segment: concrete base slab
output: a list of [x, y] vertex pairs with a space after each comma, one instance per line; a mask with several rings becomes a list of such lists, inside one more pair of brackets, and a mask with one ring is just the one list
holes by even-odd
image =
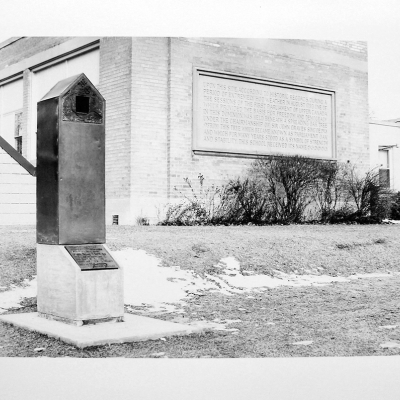
[[193, 333], [199, 333], [205, 329], [176, 323], [159, 320], [152, 318], [128, 314], [124, 314], [124, 322], [106, 322], [93, 325], [76, 326], [67, 324], [60, 322], [39, 317], [37, 313], [22, 313], [18, 314], [0, 315], [0, 321], [22, 328], [32, 331], [38, 332], [76, 346], [80, 348], [108, 344], [143, 341], [178, 335], [187, 335]]
[[[123, 272], [122, 268], [114, 269], [93, 269], [95, 263], [118, 266], [112, 258], [106, 245], [74, 245], [74, 251], [77, 259], [81, 258], [81, 266], [90, 267], [91, 270], [81, 268], [64, 245], [48, 245], [37, 243], [37, 311], [52, 318], [68, 321], [72, 324], [81, 325], [86, 321], [108, 318], [120, 318], [124, 315]], [[101, 246], [94, 249], [87, 246]], [[86, 260], [86, 265], [82, 260]]]

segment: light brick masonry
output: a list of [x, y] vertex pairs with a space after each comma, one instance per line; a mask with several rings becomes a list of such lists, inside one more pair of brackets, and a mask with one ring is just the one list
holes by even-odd
[[[201, 173], [205, 178], [205, 185], [219, 185], [245, 172], [255, 157], [221, 156], [206, 154], [196, 154], [192, 151], [193, 127], [193, 67], [199, 67], [212, 71], [218, 71], [335, 91], [336, 131], [337, 160], [343, 161], [349, 160], [364, 169], [369, 168], [368, 95], [367, 72], [367, 48], [365, 42], [297, 40], [272, 40], [204, 38], [104, 38], [100, 39], [100, 63], [99, 90], [106, 100], [106, 222], [111, 223], [113, 215], [118, 215], [120, 224], [135, 224], [138, 217], [147, 217], [154, 223], [161, 217], [164, 204], [181, 198], [179, 192], [188, 193], [183, 178], [188, 177], [198, 189], [197, 176]], [[49, 47], [68, 44], [59, 38], [36, 40], [26, 38], [0, 49], [0, 74], [5, 72], [10, 64], [20, 62], [27, 57], [45, 50]], [[34, 140], [33, 132], [29, 132], [29, 120], [36, 107], [29, 103], [29, 69], [24, 72], [24, 100], [23, 133], [24, 141]], [[14, 53], [23, 48], [19, 56]]]

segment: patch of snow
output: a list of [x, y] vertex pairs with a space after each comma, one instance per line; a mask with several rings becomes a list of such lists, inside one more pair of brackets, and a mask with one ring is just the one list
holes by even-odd
[[239, 331], [239, 329], [235, 328], [227, 328], [225, 324], [221, 323], [212, 322], [212, 321], [203, 320], [199, 320], [197, 321], [193, 321], [187, 324], [188, 325], [196, 327], [200, 327], [206, 329], [210, 329], [218, 331], [225, 331], [232, 332]]
[[41, 352], [45, 350], [45, 348], [41, 347], [43, 348], [35, 348], [34, 351], [37, 352]]
[[393, 329], [397, 328], [398, 325], [386, 325], [384, 326], [379, 326], [379, 328], [384, 329]]
[[237, 261], [234, 262], [230, 259], [224, 259], [227, 265], [224, 271], [229, 271], [229, 274], [221, 276], [221, 279], [231, 287], [226, 290], [232, 290], [232, 287], [237, 288], [241, 288], [248, 291], [254, 288], [275, 288], [281, 286], [307, 286], [313, 284], [326, 284], [334, 282], [347, 282], [348, 280], [342, 277], [333, 277], [325, 275], [302, 275], [288, 274], [275, 270], [276, 276], [272, 277], [265, 275], [258, 275], [246, 276], [242, 275], [237, 267]]
[[334, 277], [326, 275], [305, 275], [287, 274], [277, 270], [274, 270], [275, 276], [271, 277], [266, 275], [259, 275], [245, 276], [240, 273], [240, 265], [232, 256], [221, 260], [225, 265], [224, 273], [226, 270], [228, 274], [219, 276], [219, 280], [225, 282], [228, 286], [227, 288], [225, 285], [224, 289], [232, 292], [232, 288], [241, 288], [245, 291], [253, 291], [255, 287], [260, 289], [271, 288], [275, 288], [281, 286], [295, 286], [293, 287], [315, 285], [320, 286], [330, 284], [336, 282], [348, 282], [352, 279], [390, 277], [390, 274], [384, 273], [356, 274], [347, 278], [345, 277]]
[[167, 312], [176, 311], [178, 307], [184, 305], [183, 300], [197, 291], [213, 288], [216, 286], [199, 277], [192, 271], [181, 270], [179, 266], [169, 267], [162, 267], [160, 259], [141, 250], [125, 249], [126, 250], [116, 251], [111, 254], [122, 267], [124, 271], [124, 303], [133, 306], [139, 306], [146, 305], [151, 307], [151, 311], [160, 311]]
[[292, 345], [310, 345], [314, 342], [311, 340], [309, 341], [301, 341], [292, 343]]
[[228, 319], [224, 320], [224, 323], [229, 324], [242, 322], [242, 320], [241, 319], [237, 319], [229, 320], [231, 319]]
[[400, 348], [400, 343], [396, 342], [386, 342], [382, 344], [380, 344], [381, 347], [386, 348]]
[[153, 357], [157, 358], [164, 357], [166, 353], [164, 352], [160, 352], [156, 353], [151, 353], [150, 356]]
[[363, 274], [356, 274], [349, 276], [348, 280], [349, 279], [361, 279], [380, 278], [386, 278], [391, 277], [391, 275], [399, 274], [397, 273], [367, 273]]
[[212, 321], [202, 320], [195, 320], [191, 321], [187, 318], [176, 317], [170, 321], [188, 325], [198, 327], [204, 328], [209, 330], [226, 331], [230, 332], [239, 331], [239, 329], [235, 328], [228, 328], [227, 325], [237, 322], [243, 322], [240, 320], [222, 320], [217, 318]]
[[[233, 257], [223, 258], [217, 265], [220, 275], [208, 275], [203, 279], [192, 271], [182, 270], [178, 267], [162, 267], [160, 259], [141, 250], [127, 249], [112, 253], [115, 259], [124, 269], [125, 304], [131, 305], [133, 311], [142, 313], [155, 312], [163, 313], [170, 312], [181, 312], [186, 300], [197, 293], [202, 294], [206, 291], [215, 292], [231, 296], [238, 293], [261, 291], [282, 286], [298, 286], [325, 285], [335, 282], [347, 282], [351, 279], [386, 277], [390, 274], [357, 274], [348, 278], [342, 277], [333, 277], [325, 275], [304, 275], [286, 274], [279, 271], [275, 271], [276, 276], [259, 275], [243, 276], [240, 271], [240, 263]], [[225, 324], [214, 321], [207, 326], [212, 329], [226, 330]], [[192, 323], [203, 326], [207, 322], [201, 321]], [[141, 311], [134, 307], [147, 306]]]
[[[356, 274], [349, 277], [334, 277], [326, 275], [306, 275], [286, 274], [274, 269], [274, 276], [247, 274], [241, 274], [240, 263], [233, 257], [222, 258], [216, 266], [219, 271], [218, 275], [206, 275], [204, 279], [191, 270], [182, 270], [179, 266], [163, 267], [160, 259], [142, 250], [125, 249], [111, 253], [122, 267], [124, 272], [124, 301], [127, 310], [145, 314], [149, 313], [160, 314], [174, 312], [183, 314], [186, 301], [195, 296], [202, 296], [209, 292], [215, 292], [230, 296], [237, 294], [261, 293], [266, 290], [283, 286], [291, 286], [295, 287], [317, 285], [326, 285], [336, 282], [348, 282], [353, 279], [372, 278], [389, 278], [397, 273], [382, 273]], [[37, 292], [37, 283], [35, 278], [23, 287], [14, 287], [10, 291], [0, 292], [0, 314], [10, 308], [20, 307], [20, 302], [26, 297], [35, 297]], [[254, 298], [252, 295], [246, 298]], [[259, 309], [266, 309], [264, 306]]]
[[10, 290], [0, 293], [0, 314], [5, 312], [11, 308], [21, 308], [20, 302], [25, 298], [34, 297], [37, 295], [37, 282], [36, 277], [32, 281], [25, 280], [22, 287], [12, 286]]
[[238, 288], [233, 288], [227, 283], [219, 277], [213, 276], [215, 275], [210, 275], [206, 274], [206, 278], [210, 281], [214, 283], [214, 289], [210, 291], [217, 292], [227, 295], [232, 295], [235, 293], [242, 293], [242, 290], [236, 289]]

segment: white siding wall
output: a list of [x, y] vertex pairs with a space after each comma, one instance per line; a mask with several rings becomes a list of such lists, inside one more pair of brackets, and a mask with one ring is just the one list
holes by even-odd
[[32, 176], [6, 153], [0, 147], [0, 225], [29, 225], [36, 224], [36, 178]]
[[22, 111], [23, 105], [23, 82], [21, 78], [17, 80], [0, 86], [0, 135], [15, 148], [14, 132], [15, 134], [15, 114]]
[[383, 146], [387, 146], [389, 154], [390, 184], [390, 188], [396, 191], [400, 191], [400, 124], [395, 124], [377, 121], [374, 121], [369, 124], [370, 130], [370, 164], [371, 168], [378, 168], [382, 163], [379, 154], [379, 148]]
[[[36, 224], [36, 178], [31, 175], [0, 148], [0, 225], [27, 225]], [[28, 128], [28, 142], [27, 157], [34, 165], [36, 158], [37, 103], [59, 80], [84, 72], [95, 86], [99, 84], [99, 50], [95, 49], [52, 65], [47, 67], [42, 67], [38, 70], [33, 71], [31, 88], [29, 99], [31, 106], [30, 126]], [[19, 80], [0, 86], [0, 133], [11, 145], [15, 147], [14, 133], [15, 113], [23, 110], [23, 80]]]

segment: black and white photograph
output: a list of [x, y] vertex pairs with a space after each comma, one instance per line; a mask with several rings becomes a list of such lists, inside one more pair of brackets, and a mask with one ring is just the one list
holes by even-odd
[[[274, 3], [275, 13], [288, 11], [270, 30], [264, 23], [268, 2], [231, 3], [214, 4], [218, 15], [232, 15], [246, 27], [228, 23], [224, 31], [204, 8], [198, 20], [195, 9], [182, 2], [152, 2], [137, 9], [117, 3], [108, 23], [101, 9], [91, 14], [91, 4], [72, 3], [42, 16], [47, 26], [7, 25], [0, 32], [0, 376], [5, 376], [5, 399], [129, 398], [142, 399], [399, 399], [400, 359], [400, 30], [397, 26], [400, 7], [393, 1], [354, 3], [365, 9], [357, 16], [357, 7], [340, 1], [335, 7], [305, 0], [302, 14]], [[181, 10], [162, 17], [154, 13], [158, 4], [161, 10]], [[143, 13], [142, 25], [136, 29], [129, 25], [140, 18], [134, 12]], [[165, 22], [151, 27], [144, 21]], [[89, 29], [89, 19], [100, 19]]]

